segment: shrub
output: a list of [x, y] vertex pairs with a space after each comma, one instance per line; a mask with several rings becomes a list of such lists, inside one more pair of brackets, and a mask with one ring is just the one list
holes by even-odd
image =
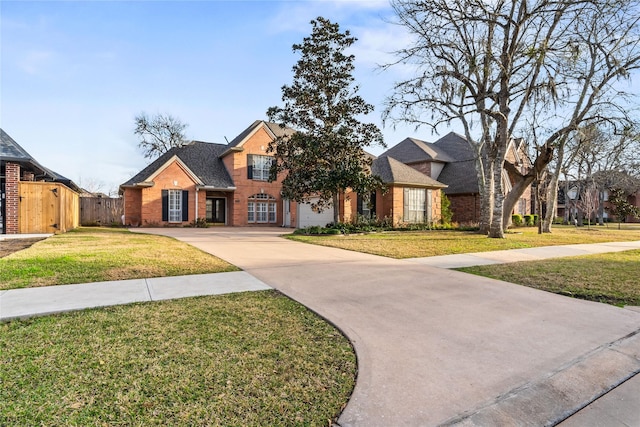
[[513, 216], [512, 214], [512, 221], [513, 225], [517, 227], [522, 226], [523, 222], [523, 218], [522, 215], [518, 214], [514, 214]]
[[441, 220], [442, 224], [450, 224], [452, 220], [453, 214], [453, 213], [450, 207], [451, 203], [447, 196], [443, 193], [441, 193]]
[[195, 228], [207, 228], [210, 226], [209, 225], [206, 220], [206, 218], [197, 218], [190, 223], [189, 226]]
[[532, 215], [525, 215], [523, 216], [524, 224], [527, 226], [531, 226], [535, 225], [534, 220], [534, 216]]

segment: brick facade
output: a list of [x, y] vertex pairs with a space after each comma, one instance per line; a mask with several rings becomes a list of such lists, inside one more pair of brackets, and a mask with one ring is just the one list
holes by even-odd
[[[281, 226], [283, 222], [283, 199], [281, 193], [282, 176], [275, 182], [248, 178], [248, 155], [254, 155], [273, 156], [266, 152], [271, 137], [264, 127], [260, 127], [242, 146], [241, 151], [236, 151], [226, 155], [223, 161], [236, 187], [232, 197], [228, 204], [228, 225], [239, 226], [255, 225], [268, 226]], [[249, 198], [257, 194], [265, 194], [275, 198], [276, 210], [276, 223], [248, 223], [247, 217]]]
[[7, 162], [5, 166], [5, 198], [6, 234], [19, 234], [19, 192], [20, 170], [20, 166], [19, 164]]
[[472, 223], [476, 223], [480, 221], [480, 198], [479, 194], [467, 194], [457, 195], [447, 195], [451, 203], [450, 208], [453, 214], [452, 221], [462, 224]]

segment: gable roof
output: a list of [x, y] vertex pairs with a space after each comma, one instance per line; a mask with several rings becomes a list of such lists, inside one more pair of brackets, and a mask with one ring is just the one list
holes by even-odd
[[435, 188], [444, 188], [448, 186], [428, 176], [401, 162], [389, 156], [384, 156], [374, 160], [371, 166], [372, 174], [379, 176], [385, 184], [406, 185]]
[[234, 184], [223, 163], [220, 156], [226, 151], [227, 145], [197, 141], [193, 141], [178, 147], [174, 147], [162, 155], [133, 177], [120, 186], [126, 187], [143, 185], [166, 164], [175, 157], [194, 175], [201, 181], [203, 186], [221, 189], [229, 189], [234, 188]]
[[445, 152], [455, 160], [445, 165], [438, 179], [448, 184], [448, 188], [444, 190], [445, 194], [456, 194], [479, 193], [479, 186], [475, 162], [476, 157], [474, 151], [469, 145], [465, 137], [454, 132], [449, 133], [432, 144]]
[[0, 128], [0, 159], [4, 161], [9, 161], [18, 163], [32, 171], [37, 175], [37, 179], [46, 181], [62, 183], [75, 191], [80, 191], [79, 187], [69, 179], [45, 167], [38, 162], [22, 147], [10, 136], [4, 130]]
[[414, 138], [409, 137], [392, 147], [381, 155], [381, 157], [386, 156], [392, 157], [406, 164], [424, 161], [444, 162], [444, 163], [453, 161], [455, 160], [439, 147], [433, 144]]
[[236, 151], [241, 148], [244, 143], [261, 128], [264, 128], [270, 135], [274, 139], [278, 137], [285, 136], [293, 134], [296, 131], [287, 127], [283, 128], [278, 124], [261, 120], [256, 120], [248, 127], [232, 140], [227, 146], [227, 150], [222, 154], [223, 156], [232, 151]]

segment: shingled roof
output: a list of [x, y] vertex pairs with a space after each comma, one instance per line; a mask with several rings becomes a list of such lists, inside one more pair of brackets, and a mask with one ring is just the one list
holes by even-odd
[[407, 138], [402, 141], [391, 148], [380, 156], [389, 156], [406, 164], [425, 161], [448, 162], [455, 161], [446, 152], [433, 144], [414, 138]]
[[0, 128], [0, 159], [3, 161], [9, 161], [21, 164], [22, 168], [28, 168], [36, 174], [38, 180], [41, 180], [61, 183], [77, 191], [79, 190], [79, 187], [69, 179], [45, 167], [38, 162], [22, 147], [10, 136], [4, 130]]
[[387, 156], [383, 156], [374, 160], [371, 167], [372, 174], [379, 176], [385, 184], [391, 184], [417, 186], [435, 188], [444, 188], [448, 186], [436, 180], [391, 157]]
[[284, 128], [277, 124], [276, 123], [268, 122], [261, 120], [256, 120], [248, 127], [232, 140], [227, 146], [228, 149], [236, 147], [241, 146], [244, 141], [261, 125], [265, 125], [270, 132], [276, 137], [286, 136], [291, 134], [295, 132], [292, 128]]
[[436, 147], [445, 152], [454, 160], [446, 164], [437, 179], [448, 184], [448, 188], [444, 190], [445, 194], [456, 194], [479, 193], [479, 185], [475, 167], [475, 154], [467, 142], [466, 138], [452, 131], [432, 144]]
[[140, 185], [148, 181], [151, 176], [168, 161], [175, 156], [179, 158], [189, 169], [189, 170], [199, 178], [205, 186], [209, 187], [222, 189], [233, 188], [234, 184], [226, 169], [220, 157], [227, 149], [228, 145], [197, 141], [193, 141], [189, 143], [178, 147], [172, 148], [150, 164], [140, 172], [121, 186], [126, 187]]

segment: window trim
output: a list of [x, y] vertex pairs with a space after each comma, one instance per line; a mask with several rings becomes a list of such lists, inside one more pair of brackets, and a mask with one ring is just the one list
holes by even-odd
[[254, 154], [247, 154], [247, 175], [248, 179], [259, 181], [268, 181], [269, 179], [271, 166], [274, 160], [273, 156]]
[[269, 194], [260, 193], [252, 195], [248, 198], [247, 207], [247, 223], [256, 224], [273, 224], [277, 223], [277, 199]]

